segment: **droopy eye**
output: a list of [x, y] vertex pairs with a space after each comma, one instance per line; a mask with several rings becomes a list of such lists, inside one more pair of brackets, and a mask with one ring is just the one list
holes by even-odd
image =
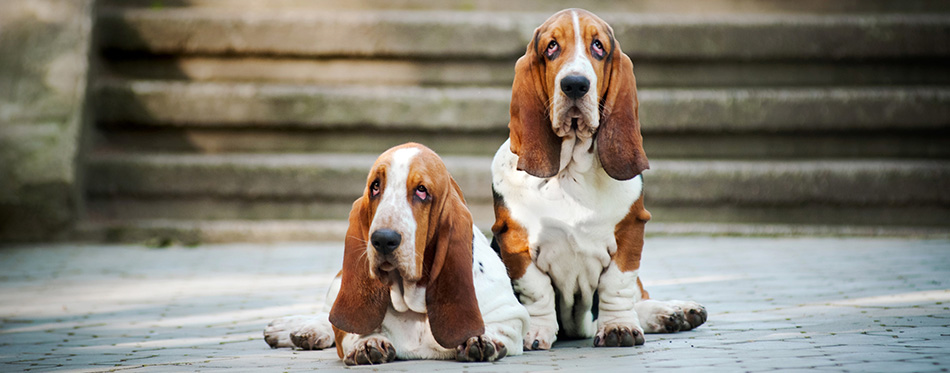
[[546, 55], [549, 57], [553, 57], [557, 52], [559, 48], [559, 46], [557, 42], [553, 40], [548, 44], [546, 51]]
[[591, 48], [593, 55], [598, 58], [602, 58], [604, 55], [604, 51], [602, 43], [598, 40], [594, 40], [592, 43]]
[[427, 190], [424, 186], [420, 185], [415, 190], [415, 195], [422, 200], [426, 200], [428, 193], [427, 195]]
[[373, 181], [370, 187], [372, 196], [375, 196], [379, 194], [380, 190], [380, 185], [379, 180], [374, 180], [376, 181]]

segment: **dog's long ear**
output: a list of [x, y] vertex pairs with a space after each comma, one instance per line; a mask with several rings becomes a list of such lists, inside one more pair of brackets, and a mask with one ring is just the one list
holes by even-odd
[[336, 327], [344, 331], [361, 335], [370, 334], [381, 325], [390, 302], [389, 287], [378, 280], [370, 277], [366, 251], [369, 240], [368, 233], [370, 219], [367, 200], [365, 196], [359, 199], [354, 203], [349, 216], [349, 226], [345, 240], [345, 248], [343, 264], [341, 288], [329, 315], [329, 321]]
[[537, 29], [525, 54], [516, 63], [510, 108], [510, 149], [519, 158], [517, 168], [533, 176], [542, 178], [554, 176], [560, 167], [560, 155], [561, 141], [553, 131], [546, 104], [548, 100], [542, 84], [543, 78], [540, 66], [542, 62], [537, 52], [537, 40], [540, 29]]
[[470, 213], [466, 206], [458, 185], [450, 177], [451, 187], [445, 194], [444, 204], [439, 214], [435, 235], [426, 247], [425, 256], [425, 266], [428, 270], [428, 281], [426, 291], [426, 304], [430, 327], [434, 338], [444, 348], [453, 349], [472, 337], [484, 334], [484, 325], [475, 293], [473, 277], [473, 221]]
[[638, 99], [632, 61], [621, 51], [618, 45], [614, 53], [612, 68], [600, 120], [600, 125], [597, 131], [597, 140], [598, 155], [602, 165], [607, 174], [616, 180], [627, 180], [637, 176], [650, 167], [642, 145], [642, 138], [638, 113]]

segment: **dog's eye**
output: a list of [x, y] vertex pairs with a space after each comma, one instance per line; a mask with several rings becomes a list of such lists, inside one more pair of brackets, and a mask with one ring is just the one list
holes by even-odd
[[546, 55], [549, 57], [554, 57], [558, 51], [559, 47], [558, 43], [556, 41], [552, 40], [548, 45], [546, 51]]
[[370, 187], [372, 196], [375, 196], [379, 194], [380, 190], [380, 185], [379, 180], [374, 180], [376, 181], [373, 181]]
[[604, 49], [602, 43], [598, 40], [594, 40], [591, 45], [591, 50], [593, 54], [595, 57], [599, 58], [603, 57], [604, 53]]
[[427, 195], [427, 190], [424, 186], [420, 185], [415, 190], [415, 195], [422, 200], [426, 200], [428, 193]]

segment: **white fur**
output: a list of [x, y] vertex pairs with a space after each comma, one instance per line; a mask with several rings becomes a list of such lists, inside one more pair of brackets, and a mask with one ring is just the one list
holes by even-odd
[[[594, 290], [598, 290], [601, 298], [600, 314], [628, 324], [629, 328], [641, 329], [633, 304], [639, 297], [639, 289], [636, 285], [636, 274], [612, 274], [610, 257], [617, 249], [614, 233], [615, 226], [628, 214], [630, 207], [641, 195], [643, 179], [639, 176], [625, 181], [615, 180], [604, 172], [597, 158], [588, 152], [586, 140], [579, 146], [571, 139], [566, 139], [563, 154], [571, 155], [557, 175], [543, 180], [516, 169], [518, 157], [510, 151], [509, 139], [498, 150], [492, 164], [493, 186], [495, 192], [502, 196], [513, 220], [524, 226], [527, 231], [532, 262], [525, 276], [513, 282], [532, 318], [524, 343], [530, 347], [533, 338], [538, 340], [540, 349], [556, 340], [557, 325], [550, 318], [555, 312], [552, 291], [560, 293], [560, 327], [569, 334], [578, 337], [592, 337], [595, 333], [590, 309]], [[620, 291], [619, 286], [630, 283], [637, 294], [605, 295], [605, 291]], [[576, 315], [571, 311], [575, 309], [575, 294], [579, 295]], [[630, 296], [630, 302], [622, 302], [619, 298]], [[618, 282], [617, 287], [603, 282]]]
[[[511, 283], [504, 265], [480, 231], [473, 225], [473, 279], [477, 301], [485, 326], [485, 336], [503, 343], [507, 349], [508, 355], [520, 355], [524, 349], [522, 339], [528, 327], [529, 314], [515, 297], [511, 289]], [[454, 359], [456, 350], [443, 348], [434, 340], [426, 315], [412, 310], [398, 311], [391, 306], [388, 310], [380, 327], [370, 335], [347, 334], [342, 340], [344, 356], [369, 339], [385, 340], [392, 344], [396, 351], [396, 359]], [[329, 305], [325, 311], [313, 317], [292, 316], [276, 320], [271, 325], [288, 325], [293, 323], [292, 327], [272, 328], [265, 329], [265, 335], [271, 334], [282, 341], [290, 341], [289, 335], [299, 328], [315, 331], [324, 330], [327, 338], [333, 338], [328, 319]], [[328, 304], [332, 305], [340, 290], [338, 276], [327, 295]], [[424, 303], [424, 291], [405, 298], [408, 303]], [[274, 347], [292, 347], [291, 343], [284, 343]], [[326, 345], [319, 348], [330, 347]]]
[[615, 262], [611, 262], [600, 278], [598, 289], [599, 297], [599, 317], [597, 321], [599, 329], [604, 329], [612, 325], [635, 325], [637, 329], [642, 329], [635, 304], [641, 300], [642, 295], [637, 282], [638, 270], [622, 272]]
[[512, 282], [515, 291], [518, 295], [520, 301], [525, 307], [530, 315], [530, 322], [523, 338], [524, 348], [530, 349], [535, 340], [539, 343], [538, 348], [543, 349], [550, 349], [555, 340], [559, 327], [555, 307], [555, 293], [549, 277], [535, 266], [530, 264], [521, 278]]
[[[686, 319], [679, 318], [680, 315], [686, 316], [690, 310], [700, 311], [704, 311], [704, 307], [699, 303], [691, 301], [678, 301], [680, 300], [662, 301], [650, 299], [648, 300], [638, 301], [635, 306], [642, 326], [645, 333], [669, 333], [666, 327], [671, 324], [678, 324], [681, 330], [689, 330], [696, 326], [689, 324]], [[675, 318], [677, 322], [670, 321]]]

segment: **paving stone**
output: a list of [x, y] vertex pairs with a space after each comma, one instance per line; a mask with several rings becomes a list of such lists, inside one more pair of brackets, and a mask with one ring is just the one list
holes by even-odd
[[[949, 241], [813, 238], [800, 239], [665, 237], [648, 239], [641, 274], [652, 296], [659, 299], [693, 299], [705, 304], [710, 312], [709, 323], [691, 332], [647, 336], [647, 344], [635, 348], [593, 349], [589, 340], [557, 342], [552, 351], [527, 353], [489, 364], [462, 364], [450, 361], [397, 362], [384, 367], [393, 371], [479, 371], [502, 372], [671, 370], [692, 371], [940, 371], [950, 366], [950, 312], [943, 278], [950, 278]], [[0, 252], [0, 333], [0, 371], [192, 371], [229, 369], [242, 371], [343, 370], [377, 370], [381, 367], [345, 368], [333, 349], [321, 351], [272, 350], [263, 342], [262, 329], [272, 318], [319, 311], [327, 288], [341, 261], [341, 242], [263, 245], [219, 245], [190, 248], [150, 249], [138, 246], [108, 246], [63, 244], [8, 248]]]

